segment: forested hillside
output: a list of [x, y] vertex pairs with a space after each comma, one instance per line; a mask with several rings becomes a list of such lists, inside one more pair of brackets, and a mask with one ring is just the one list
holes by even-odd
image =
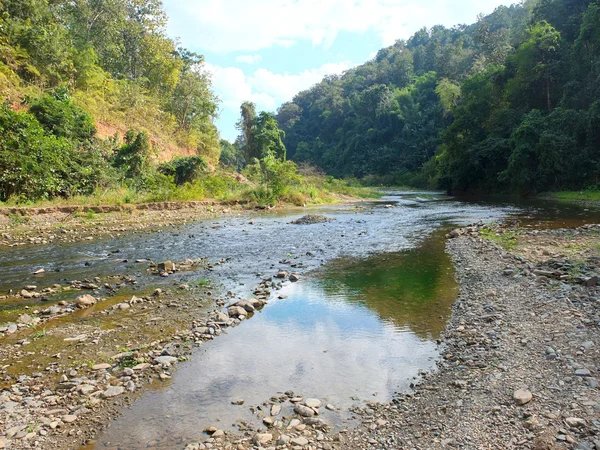
[[[1, 0], [0, 5], [0, 131], [0, 200], [18, 202], [120, 191], [125, 202], [138, 193], [151, 194], [150, 199], [169, 198], [175, 186], [191, 180], [211, 162], [218, 162], [220, 151], [218, 132], [213, 123], [217, 110], [217, 100], [211, 89], [211, 81], [203, 70], [203, 57], [179, 46], [165, 34], [166, 17], [160, 0]], [[187, 158], [158, 166], [158, 162], [184, 153]]]
[[499, 8], [473, 25], [422, 29], [409, 39], [379, 51], [374, 59], [340, 76], [330, 76], [310, 89], [300, 93], [278, 110], [277, 119], [284, 132], [288, 156], [297, 161], [314, 164], [337, 176], [354, 176], [377, 182], [421, 184], [459, 191], [510, 191], [529, 193], [558, 188], [578, 188], [597, 184], [600, 171], [600, 2], [585, 0], [526, 0], [522, 4]]

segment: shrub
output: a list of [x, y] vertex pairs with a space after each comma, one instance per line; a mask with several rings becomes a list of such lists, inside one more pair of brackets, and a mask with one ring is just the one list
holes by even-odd
[[171, 177], [178, 186], [194, 180], [198, 178], [207, 171], [208, 166], [201, 156], [191, 156], [189, 157], [182, 157], [176, 158], [168, 162], [162, 164], [158, 167], [158, 171], [163, 174]]
[[71, 98], [66, 88], [58, 88], [51, 94], [47, 94], [36, 100], [30, 102], [29, 110], [44, 128], [57, 136], [84, 141], [92, 138], [96, 132], [92, 118], [83, 110], [72, 103]]

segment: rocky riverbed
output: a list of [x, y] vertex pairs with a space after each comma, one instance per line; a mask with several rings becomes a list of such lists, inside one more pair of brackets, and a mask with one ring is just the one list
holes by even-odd
[[[598, 371], [600, 367], [600, 289], [597, 284], [597, 261], [600, 226], [589, 226], [573, 230], [535, 231], [496, 229], [495, 234], [514, 233], [518, 235], [518, 245], [509, 252], [481, 235], [482, 226], [473, 226], [453, 233], [446, 248], [456, 264], [460, 293], [442, 340], [443, 355], [434, 371], [423, 373], [410, 392], [398, 395], [389, 403], [368, 403], [352, 411], [361, 424], [357, 428], [335, 433], [328, 432], [327, 422], [318, 418], [324, 404], [318, 399], [305, 400], [293, 393], [265, 403], [268, 430], [244, 436], [227, 436], [215, 428], [206, 430], [214, 436], [206, 442], [188, 445], [188, 449], [220, 448], [235, 449], [260, 448], [351, 449], [443, 449], [447, 448], [492, 449], [522, 448], [540, 450], [568, 448], [583, 450], [600, 449], [600, 393], [598, 389]], [[280, 402], [296, 404], [292, 413], [279, 418]], [[537, 255], [531, 261], [521, 255]], [[580, 267], [575, 275], [571, 270], [572, 266]]]
[[[0, 448], [132, 448], [128, 443], [103, 441], [101, 432], [129, 405], [136, 404], [147, 391], [160, 391], [172, 384], [177, 365], [245, 321], [259, 315], [266, 303], [287, 297], [278, 290], [311, 276], [325, 261], [344, 255], [359, 255], [405, 248], [416, 233], [424, 233], [440, 220], [460, 222], [476, 217], [501, 218], [508, 211], [443, 202], [432, 206], [410, 200], [387, 199], [380, 204], [326, 213], [336, 221], [310, 220], [301, 228], [290, 223], [290, 218], [238, 218], [204, 223], [177, 233], [152, 234], [130, 242], [124, 233], [122, 240], [89, 245], [84, 237], [79, 244], [23, 241], [31, 260], [18, 271], [12, 266], [22, 255], [9, 256], [5, 281], [11, 289], [2, 300], [0, 367], [3, 389], [0, 394]], [[239, 408], [249, 408], [256, 420], [238, 422], [235, 431], [216, 420], [200, 439], [172, 439], [142, 442], [134, 448], [277, 448], [567, 448], [594, 449], [597, 430], [598, 311], [597, 307], [598, 227], [545, 231], [475, 226], [453, 232], [446, 248], [455, 263], [460, 294], [440, 343], [439, 367], [413, 379], [413, 389], [377, 403], [359, 397], [345, 414], [350, 419], [346, 428], [334, 419], [341, 406], [326, 395], [318, 396], [310, 386], [295, 392], [274, 390], [258, 403], [239, 396], [231, 401]], [[49, 271], [33, 274], [48, 245], [62, 257], [63, 245], [77, 245], [74, 252], [83, 256], [63, 268], [71, 279]], [[367, 305], [384, 319], [417, 329], [416, 322], [388, 311], [386, 305]], [[209, 246], [198, 247], [193, 237], [206, 232]], [[255, 244], [250, 246], [233, 238], [239, 235]], [[114, 251], [115, 242], [126, 246]]]

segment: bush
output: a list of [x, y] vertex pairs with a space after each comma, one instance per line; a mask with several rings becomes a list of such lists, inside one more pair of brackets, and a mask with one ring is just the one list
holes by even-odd
[[168, 162], [162, 164], [158, 167], [158, 171], [163, 174], [171, 177], [178, 186], [194, 180], [198, 178], [207, 171], [208, 165], [201, 156], [191, 156], [189, 157], [182, 157], [176, 158]]
[[49, 199], [57, 196], [66, 197], [92, 193], [103, 171], [106, 167], [100, 150], [92, 145], [79, 147], [67, 138], [53, 134], [44, 129], [32, 114], [12, 111], [8, 105], [4, 104], [0, 108], [0, 133], [3, 137], [0, 141], [0, 200], [5, 201], [12, 197], [17, 197], [19, 201], [28, 200]]
[[296, 164], [291, 161], [283, 161], [277, 158], [270, 152], [263, 158], [246, 167], [245, 173], [248, 178], [258, 183], [259, 187], [254, 194], [255, 201], [261, 205], [273, 205], [284, 196], [286, 192], [291, 186], [300, 184], [301, 180]]
[[31, 102], [29, 110], [36, 118], [41, 125], [47, 130], [57, 136], [84, 141], [89, 140], [95, 135], [96, 131], [92, 118], [83, 110], [72, 103], [71, 98], [66, 88], [57, 88], [51, 95], [47, 94], [38, 99]]

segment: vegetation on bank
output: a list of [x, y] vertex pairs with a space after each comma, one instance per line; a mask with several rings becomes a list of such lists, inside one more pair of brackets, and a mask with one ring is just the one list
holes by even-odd
[[600, 175], [600, 2], [588, 0], [527, 0], [509, 7], [502, 6], [474, 24], [422, 29], [409, 39], [380, 50], [374, 59], [339, 76], [328, 76], [315, 86], [296, 95], [292, 101], [281, 106], [276, 117], [285, 134], [284, 143], [291, 159], [316, 165], [336, 176], [353, 176], [375, 183], [430, 186], [455, 191], [531, 194], [550, 190], [579, 189], [597, 185]]
[[[204, 70], [204, 58], [181, 47], [165, 34], [166, 17], [160, 0], [55, 0], [4, 0], [0, 5], [0, 132], [0, 205], [48, 204], [118, 204], [173, 200], [197, 200], [246, 201], [262, 206], [283, 202], [299, 205], [334, 201], [340, 194], [375, 196], [375, 191], [360, 188], [354, 181], [341, 182], [287, 160], [280, 129], [273, 115], [266, 112], [256, 113], [250, 103], [242, 107], [246, 143], [238, 147], [219, 139], [214, 123], [218, 101], [211, 89], [211, 80]], [[176, 156], [182, 152], [190, 156]]]

